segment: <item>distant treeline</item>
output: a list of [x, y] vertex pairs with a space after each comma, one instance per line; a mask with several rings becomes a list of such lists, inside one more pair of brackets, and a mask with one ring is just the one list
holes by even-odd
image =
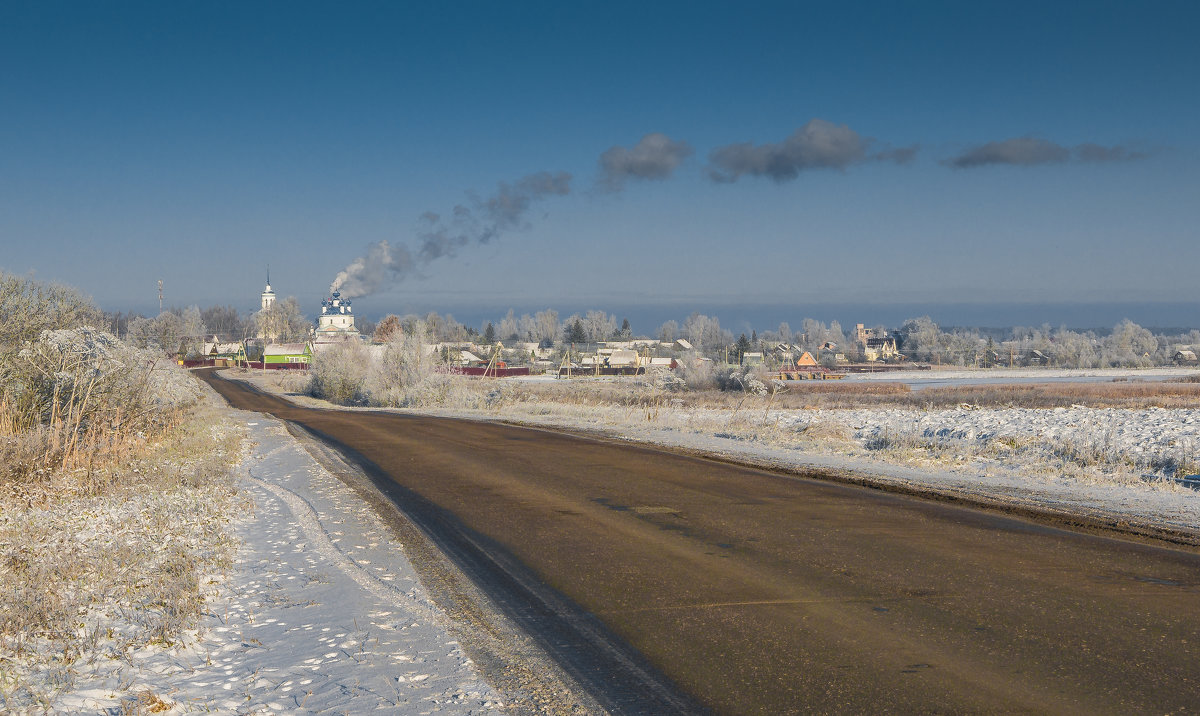
[[[635, 333], [627, 320], [597, 309], [562, 316], [549, 308], [530, 314], [516, 315], [513, 310], [479, 326], [465, 326], [450, 314], [390, 315], [377, 322], [357, 317], [357, 327], [364, 336], [383, 339], [396, 329], [412, 331], [420, 321], [431, 340], [438, 342], [475, 342], [481, 344], [527, 342], [550, 348], [638, 338], [656, 339], [667, 343], [683, 338], [701, 353], [722, 359], [732, 348], [769, 353], [780, 345], [819, 354], [834, 352], [851, 361], [863, 359], [863, 346], [858, 343], [854, 329], [805, 317], [794, 330], [788, 323], [737, 335], [721, 326], [718, 318], [694, 312], [681, 322], [668, 320], [651, 333]], [[941, 328], [927, 316], [908, 319], [900, 327], [870, 326], [871, 335], [892, 337], [906, 360], [963, 366], [1025, 363], [1076, 368], [1159, 366], [1175, 362], [1180, 351], [1200, 348], [1200, 330], [1148, 329], [1126, 320], [1108, 328], [1080, 331], [1063, 327]], [[279, 301], [272, 310], [242, 313], [232, 306], [169, 308], [156, 317], [111, 312], [103, 314], [106, 329], [137, 346], [185, 351], [210, 336], [233, 342], [258, 335], [265, 324], [279, 341], [303, 340], [314, 325], [292, 297]]]

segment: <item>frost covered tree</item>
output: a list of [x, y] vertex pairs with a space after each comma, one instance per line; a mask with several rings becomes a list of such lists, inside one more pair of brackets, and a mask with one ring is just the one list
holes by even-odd
[[660, 341], [667, 342], [674, 342], [678, 337], [679, 331], [679, 327], [677, 322], [673, 320], [668, 320], [661, 325], [657, 331], [657, 335]]
[[201, 311], [198, 306], [193, 305], [180, 312], [181, 326], [181, 343], [179, 349], [180, 353], [186, 357], [196, 357], [200, 355], [207, 330], [203, 320]]
[[547, 309], [539, 312], [535, 315], [535, 340], [544, 346], [548, 341], [551, 346], [558, 338], [560, 334], [560, 326], [558, 312], [552, 309]]
[[521, 340], [527, 342], [533, 342], [537, 340], [537, 324], [534, 318], [528, 314], [523, 314], [518, 321], [518, 334]]
[[58, 284], [41, 282], [0, 271], [0, 352], [17, 349], [26, 342], [36, 339], [44, 330], [103, 325], [103, 315], [90, 299], [74, 288]]
[[615, 317], [598, 310], [588, 310], [583, 317], [583, 325], [588, 341], [592, 343], [609, 340], [614, 334], [616, 330], [616, 321]]
[[126, 340], [138, 348], [152, 348], [173, 354], [178, 351], [183, 333], [183, 322], [179, 316], [169, 311], [165, 311], [155, 318], [138, 317], [129, 322]]
[[496, 341], [496, 331], [494, 325], [490, 322], [488, 322], [485, 329], [483, 336], [484, 343], [489, 346], [494, 344]]
[[497, 334], [500, 339], [508, 341], [519, 339], [519, 329], [513, 310], [509, 309], [505, 317], [499, 323], [497, 327]]
[[716, 317], [711, 317], [697, 313], [692, 313], [685, 321], [681, 330], [685, 338], [697, 349], [714, 352], [723, 349], [733, 341], [731, 332], [721, 328], [719, 321]]
[[1110, 335], [1104, 340], [1102, 350], [1102, 363], [1106, 366], [1143, 366], [1150, 365], [1152, 356], [1158, 349], [1158, 342], [1151, 332], [1127, 319], [1116, 325]]
[[936, 323], [928, 316], [906, 320], [901, 329], [903, 352], [914, 360], [934, 361], [944, 358], [945, 351], [942, 342], [942, 334]]
[[257, 334], [269, 342], [287, 343], [305, 340], [311, 332], [312, 324], [302, 311], [298, 301], [293, 295], [276, 302], [269, 307], [254, 314], [254, 323]]
[[455, 319], [452, 314], [447, 313], [444, 318], [442, 324], [441, 332], [437, 339], [440, 341], [464, 341], [469, 339], [470, 331], [466, 327]]
[[182, 329], [185, 336], [203, 337], [207, 330], [201, 311], [198, 306], [192, 305], [182, 311], [180, 315], [182, 322]]
[[1100, 359], [1097, 339], [1093, 333], [1080, 333], [1061, 328], [1054, 335], [1055, 352], [1054, 356], [1056, 364], [1064, 367], [1081, 369], [1098, 367]]

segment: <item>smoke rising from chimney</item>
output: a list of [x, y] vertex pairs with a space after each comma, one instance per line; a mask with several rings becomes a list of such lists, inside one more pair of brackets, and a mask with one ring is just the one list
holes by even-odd
[[506, 232], [527, 227], [526, 216], [534, 203], [547, 197], [569, 195], [572, 176], [566, 172], [536, 172], [513, 182], [500, 182], [495, 193], [486, 199], [475, 199], [470, 206], [456, 205], [448, 218], [433, 212], [422, 213], [417, 234], [417, 246], [415, 254], [402, 244], [394, 246], [385, 240], [370, 244], [365, 255], [355, 259], [337, 275], [330, 288], [330, 292], [339, 291], [348, 299], [371, 294], [392, 283], [402, 280], [416, 271], [419, 266], [443, 257], [456, 255], [459, 250], [469, 245], [487, 243]]

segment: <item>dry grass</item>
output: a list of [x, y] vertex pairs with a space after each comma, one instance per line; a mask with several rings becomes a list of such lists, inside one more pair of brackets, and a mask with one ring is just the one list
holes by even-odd
[[1153, 407], [1170, 408], [1200, 408], [1200, 384], [1157, 382], [1138, 382], [1118, 381], [1103, 383], [1062, 383], [968, 386], [927, 389], [913, 393], [901, 404], [913, 407], [950, 407], [966, 403], [981, 407], [1046, 408], [1080, 406], [1096, 408], [1117, 408], [1140, 409]]
[[[222, 527], [241, 504], [230, 479], [230, 467], [241, 455], [244, 430], [232, 424], [215, 402], [205, 402], [177, 412], [157, 435], [128, 436], [121, 444], [101, 446], [86, 462], [82, 454], [35, 475], [34, 490], [16, 491], [12, 482], [0, 500], [0, 648], [0, 711], [53, 711], [56, 696], [70, 690], [79, 671], [98, 662], [129, 660], [133, 651], [150, 644], [172, 645], [202, 614], [201, 575], [218, 571], [230, 564], [235, 546]], [[19, 446], [35, 461], [47, 461], [46, 446], [56, 444], [46, 430], [31, 436], [9, 436], [8, 447]], [[154, 704], [139, 704], [143, 712]]]
[[513, 389], [516, 399], [529, 402], [546, 401], [565, 404], [645, 407], [666, 404], [689, 408], [733, 409], [739, 406], [772, 404], [772, 409], [845, 409], [883, 407], [934, 409], [956, 407], [964, 404], [981, 407], [1049, 408], [1079, 406], [1099, 408], [1200, 408], [1200, 383], [1130, 381], [959, 386], [932, 388], [916, 391], [897, 383], [845, 383], [837, 381], [816, 381], [790, 384], [772, 396], [747, 396], [741, 392], [701, 391], [669, 392], [658, 390], [647, 379], [626, 379], [621, 381], [556, 381], [552, 383], [521, 383]]

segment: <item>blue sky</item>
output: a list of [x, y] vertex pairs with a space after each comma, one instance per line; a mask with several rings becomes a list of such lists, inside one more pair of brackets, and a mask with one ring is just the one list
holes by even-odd
[[108, 309], [153, 309], [160, 277], [170, 304], [254, 306], [268, 262], [276, 289], [315, 311], [339, 272], [386, 240], [391, 262], [367, 261], [356, 305], [370, 313], [440, 310], [501, 314], [507, 306], [680, 306], [758, 303], [814, 305], [1188, 301], [1200, 260], [1200, 178], [1196, 138], [1199, 11], [1193, 3], [672, 3], [232, 3], [10, 2], [0, 5], [0, 268], [78, 285]]

